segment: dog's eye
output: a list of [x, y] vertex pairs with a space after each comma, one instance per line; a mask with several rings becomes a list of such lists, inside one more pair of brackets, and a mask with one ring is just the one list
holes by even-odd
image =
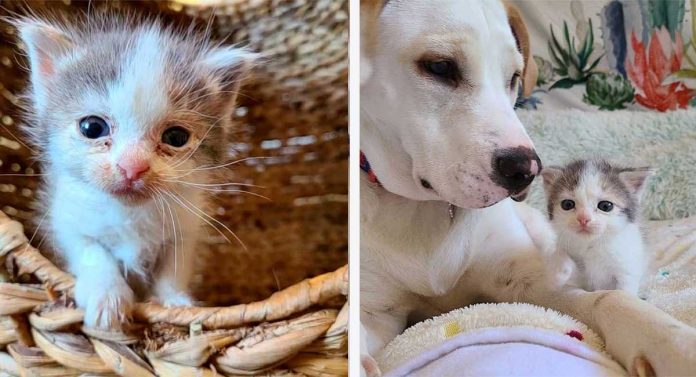
[[461, 75], [457, 63], [451, 60], [445, 60], [421, 60], [419, 63], [421, 70], [430, 76], [442, 82], [455, 86], [461, 81]]
[[569, 200], [568, 199], [561, 201], [561, 208], [566, 211], [568, 211], [574, 208], [575, 207], [575, 203], [573, 200]]
[[612, 202], [608, 201], [600, 201], [598, 204], [597, 208], [604, 212], [610, 212], [614, 208], [614, 204]]
[[512, 91], [514, 91], [518, 84], [520, 80], [521, 75], [520, 72], [515, 72], [512, 77], [509, 84], [509, 89]]

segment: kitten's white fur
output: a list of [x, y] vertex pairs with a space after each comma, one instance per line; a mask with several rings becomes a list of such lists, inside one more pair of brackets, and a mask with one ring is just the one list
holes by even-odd
[[629, 223], [619, 230], [611, 234], [605, 233], [592, 240], [574, 236], [557, 228], [561, 234], [558, 238], [558, 252], [567, 255], [574, 261], [580, 261], [584, 267], [582, 271], [576, 270], [571, 277], [573, 283], [589, 291], [609, 289], [619, 289], [637, 295], [642, 277], [647, 267], [647, 259], [642, 239], [642, 235], [638, 225]]
[[[254, 55], [242, 49], [210, 45], [205, 36], [179, 35], [157, 23], [101, 18], [79, 25], [22, 18], [16, 23], [28, 54], [31, 70], [31, 83], [28, 133], [41, 155], [46, 176], [43, 200], [46, 210], [48, 228], [57, 249], [76, 278], [75, 297], [78, 306], [85, 310], [85, 325], [112, 329], [126, 321], [137, 295], [156, 298], [166, 305], [191, 305], [187, 290], [194, 263], [195, 249], [203, 221], [201, 208], [205, 208], [206, 198], [200, 187], [176, 182], [211, 183], [210, 169], [194, 170], [201, 166], [220, 163], [201, 151], [220, 149], [224, 142], [220, 129], [228, 128], [239, 82]], [[127, 154], [139, 154], [149, 162], [148, 197], [135, 203], [112, 195], [107, 189], [121, 178], [115, 166]], [[109, 118], [113, 124], [108, 144], [98, 144], [81, 136], [76, 125], [77, 119], [94, 114]], [[173, 122], [190, 130], [190, 142], [179, 149], [162, 152], [161, 133]], [[85, 77], [103, 78], [104, 90], [96, 82], [66, 79], [70, 69], [84, 69]], [[113, 65], [119, 79], [109, 79], [100, 63]], [[192, 93], [195, 85], [207, 90], [197, 97], [181, 97], [181, 93]], [[119, 46], [120, 52], [109, 50], [108, 43]]]
[[[640, 226], [638, 205], [642, 188], [647, 177], [653, 172], [649, 169], [624, 171], [617, 174], [618, 179], [612, 180], [607, 178], [607, 173], [598, 168], [594, 161], [587, 161], [579, 174], [579, 178], [575, 187], [562, 187], [556, 200], [549, 203], [549, 209], [553, 215], [551, 222], [557, 236], [556, 243], [557, 251], [550, 263], [560, 280], [569, 279], [571, 283], [589, 291], [612, 289], [619, 289], [637, 295], [642, 277], [647, 267], [648, 261], [645, 250]], [[563, 172], [554, 168], [548, 168], [544, 175], [544, 183], [548, 194], [550, 188]], [[589, 233], [579, 232], [578, 211], [583, 212], [589, 216], [590, 220], [588, 224]], [[597, 208], [599, 202], [605, 200], [612, 202], [615, 206], [610, 212], [603, 212]], [[567, 211], [559, 207], [563, 199], [569, 199], [575, 201], [575, 208]], [[627, 206], [636, 206], [631, 209], [635, 218], [631, 221], [623, 210]], [[634, 201], [630, 203], [627, 196], [632, 196]], [[619, 194], [623, 189], [628, 190], [623, 194]], [[571, 259], [575, 263], [569, 263], [567, 257]], [[612, 187], [618, 184], [624, 187]]]

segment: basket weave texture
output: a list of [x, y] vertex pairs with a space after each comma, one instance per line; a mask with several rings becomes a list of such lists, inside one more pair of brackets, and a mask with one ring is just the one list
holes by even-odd
[[[242, 239], [249, 251], [236, 244], [225, 243], [211, 231], [200, 258], [193, 289], [195, 299], [218, 307], [168, 309], [149, 304], [139, 304], [134, 313], [134, 325], [129, 333], [102, 333], [81, 327], [82, 314], [69, 299], [74, 280], [35, 250], [49, 248], [42, 244], [42, 231], [34, 229], [33, 197], [40, 182], [35, 176], [18, 176], [10, 174], [41, 174], [18, 128], [21, 123], [17, 96], [26, 86], [25, 59], [17, 49], [14, 29], [0, 22], [0, 228], [22, 225], [32, 242], [0, 245], [0, 260], [9, 267], [8, 283], [0, 283], [0, 374], [46, 375], [115, 374], [131, 376], [150, 375], [278, 374], [345, 375], [347, 371], [347, 267], [347, 227], [348, 155], [347, 82], [348, 0], [233, 0], [193, 5], [189, 2], [92, 2], [91, 7], [109, 7], [116, 11], [149, 12], [167, 21], [187, 26], [192, 22], [204, 25], [212, 20], [213, 37], [233, 43], [241, 43], [261, 53], [264, 59], [242, 89], [234, 121], [238, 131], [230, 142], [230, 159], [261, 156], [268, 157], [234, 165], [236, 181], [266, 187], [255, 192], [271, 198], [270, 202], [256, 196], [228, 194], [216, 196], [211, 212]], [[5, 1], [0, 8], [0, 17], [27, 11], [86, 11], [89, 4], [66, 1], [56, 2]]]

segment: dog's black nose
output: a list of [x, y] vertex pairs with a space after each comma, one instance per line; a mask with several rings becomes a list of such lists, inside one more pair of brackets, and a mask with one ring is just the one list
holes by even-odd
[[495, 152], [493, 159], [494, 181], [506, 189], [512, 194], [518, 193], [530, 185], [534, 178], [541, 170], [541, 163], [539, 158], [535, 151], [531, 149], [523, 147], [504, 149]]

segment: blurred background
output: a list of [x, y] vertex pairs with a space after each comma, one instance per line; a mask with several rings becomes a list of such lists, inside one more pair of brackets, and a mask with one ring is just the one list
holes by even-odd
[[[228, 159], [232, 161], [249, 157], [269, 157], [264, 159], [250, 159], [234, 165], [234, 182], [264, 186], [253, 191], [271, 200], [243, 193], [219, 193], [208, 213], [215, 216], [237, 234], [247, 247], [247, 252], [237, 243], [228, 244], [210, 227], [206, 243], [199, 251], [201, 257], [194, 288], [195, 297], [211, 305], [226, 305], [263, 299], [278, 290], [306, 278], [333, 270], [347, 263], [348, 169], [348, 0], [254, 0], [149, 2], [135, 1], [83, 2], [66, 0], [62, 1], [0, 1], [0, 210], [24, 223], [28, 234], [34, 231], [30, 220], [39, 214], [32, 212], [32, 203], [39, 180], [36, 176], [7, 176], [7, 174], [40, 174], [39, 169], [18, 128], [22, 121], [17, 98], [27, 83], [26, 62], [18, 47], [14, 29], [2, 21], [3, 17], [31, 12], [87, 12], [106, 8], [118, 12], [141, 12], [158, 15], [166, 21], [187, 27], [193, 23], [203, 28], [210, 22], [215, 39], [247, 45], [265, 58], [242, 89], [234, 119], [236, 131], [230, 142]], [[48, 251], [40, 231], [32, 244]]]

